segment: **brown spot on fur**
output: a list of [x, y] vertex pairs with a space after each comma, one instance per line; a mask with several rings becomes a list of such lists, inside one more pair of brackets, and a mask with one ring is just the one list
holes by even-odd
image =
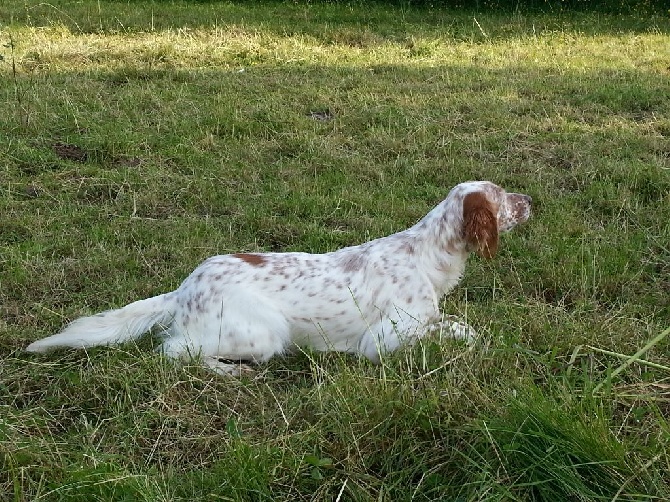
[[267, 258], [264, 256], [259, 254], [241, 253], [237, 253], [232, 255], [233, 256], [253, 266], [263, 266], [267, 262]]
[[201, 313], [205, 312], [205, 303], [203, 302], [204, 294], [201, 290], [200, 293], [199, 291], [195, 296], [193, 300], [194, 300], [195, 308], [196, 312]]
[[343, 259], [341, 264], [342, 268], [345, 272], [354, 272], [360, 270], [365, 264], [366, 259], [360, 253], [348, 255]]
[[465, 196], [463, 203], [463, 236], [468, 245], [469, 249], [475, 252], [482, 257], [487, 258], [491, 258], [496, 254], [498, 246], [498, 237], [497, 212], [490, 201], [483, 192], [473, 192]]
[[401, 250], [405, 252], [409, 255], [413, 255], [415, 254], [415, 250], [414, 246], [411, 242], [407, 241], [405, 241], [401, 246]]

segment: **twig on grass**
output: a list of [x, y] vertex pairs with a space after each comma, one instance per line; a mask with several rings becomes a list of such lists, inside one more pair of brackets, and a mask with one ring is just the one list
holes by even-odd
[[[639, 358], [660, 342], [670, 333], [670, 327], [669, 327], [651, 340], [633, 355], [629, 357], [626, 361], [617, 368], [604, 380], [597, 385], [595, 387], [592, 392], [594, 394], [598, 392], [606, 383], [611, 382], [611, 380], [626, 369], [635, 362], [646, 363]], [[622, 355], [621, 355], [621, 357], [627, 357]], [[663, 369], [667, 369], [664, 366]]]
[[474, 23], [476, 24], [480, 31], [483, 36], [487, 39], [489, 38], [489, 37], [475, 17], [473, 17]]

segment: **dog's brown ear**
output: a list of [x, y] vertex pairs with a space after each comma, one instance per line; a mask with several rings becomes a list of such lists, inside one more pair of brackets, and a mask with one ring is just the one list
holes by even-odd
[[483, 258], [492, 258], [496, 254], [498, 247], [498, 228], [496, 211], [494, 211], [491, 203], [487, 198], [485, 194], [481, 192], [473, 192], [465, 196], [463, 203], [463, 234], [469, 250], [473, 251]]

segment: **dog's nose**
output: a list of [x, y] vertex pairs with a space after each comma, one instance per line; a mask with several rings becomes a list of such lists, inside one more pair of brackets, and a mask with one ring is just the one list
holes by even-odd
[[528, 204], [532, 204], [532, 197], [528, 195], [524, 195], [524, 197], [526, 201]]

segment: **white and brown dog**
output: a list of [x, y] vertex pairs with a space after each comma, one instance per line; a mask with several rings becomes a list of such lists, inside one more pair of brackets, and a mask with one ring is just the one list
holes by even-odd
[[489, 259], [497, 252], [499, 234], [527, 220], [530, 216], [531, 198], [524, 194], [508, 193], [491, 182], [479, 181], [458, 184], [442, 202], [411, 228], [392, 235], [324, 254], [290, 253], [242, 253], [210, 257], [194, 270], [176, 290], [72, 322], [63, 332], [32, 343], [26, 350], [39, 353], [57, 347], [86, 347], [124, 342], [138, 337], [156, 325], [161, 326], [164, 339], [159, 349], [171, 357], [201, 356], [205, 364], [220, 373], [239, 373], [241, 366], [230, 361], [264, 362], [297, 346], [357, 353], [375, 362], [404, 343], [410, 343], [437, 329], [458, 337], [468, 337], [468, 325], [441, 318], [438, 304], [440, 297], [453, 289], [461, 278], [468, 255], [473, 251]]

